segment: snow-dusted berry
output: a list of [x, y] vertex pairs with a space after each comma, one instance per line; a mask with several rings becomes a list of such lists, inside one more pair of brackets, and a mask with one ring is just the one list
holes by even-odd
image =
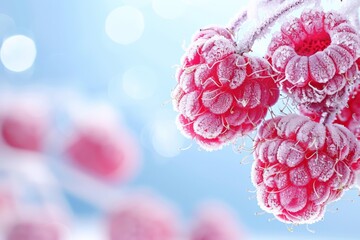
[[8, 108], [0, 113], [0, 134], [3, 142], [8, 146], [16, 149], [39, 152], [43, 150], [47, 131], [48, 131], [48, 120], [44, 109], [35, 108], [35, 107], [24, 102], [15, 104], [10, 108]]
[[64, 152], [73, 164], [84, 172], [104, 180], [115, 181], [121, 181], [126, 180], [133, 175], [139, 163], [139, 150], [134, 140], [133, 136], [128, 133], [125, 129], [103, 123], [105, 125], [97, 124], [84, 124], [75, 127], [73, 132], [65, 147]]
[[307, 107], [319, 112], [336, 111], [344, 106], [348, 96], [347, 92], [350, 84], [355, 80], [352, 77], [357, 70], [355, 63], [356, 59], [360, 56], [360, 38], [359, 34], [356, 30], [344, 16], [333, 12], [325, 12], [313, 10], [303, 12], [300, 18], [296, 18], [282, 25], [281, 31], [274, 36], [268, 48], [268, 54], [275, 70], [280, 73], [279, 83], [283, 91], [287, 93], [294, 101]]
[[311, 121], [308, 117], [292, 114], [286, 116], [274, 118], [263, 123], [259, 130], [255, 143], [254, 161], [252, 172], [252, 180], [257, 189], [258, 203], [262, 209], [273, 214], [280, 220], [287, 223], [302, 224], [309, 224], [320, 220], [324, 215], [326, 204], [337, 200], [342, 196], [343, 192], [352, 186], [354, 182], [354, 172], [350, 166], [357, 162], [360, 156], [358, 140], [347, 128], [337, 124], [324, 124]]
[[187, 136], [194, 139], [204, 148], [208, 150], [218, 149], [236, 138], [253, 130], [264, 118], [269, 107], [275, 104], [279, 96], [279, 91], [272, 78], [273, 73], [270, 65], [263, 59], [249, 56], [245, 54], [241, 55], [236, 53], [236, 44], [231, 33], [225, 28], [214, 27], [203, 30], [196, 34], [189, 48], [182, 59], [180, 67], [177, 72], [177, 86], [172, 93], [174, 109], [179, 112], [177, 123], [181, 131]]
[[239, 223], [236, 219], [226, 207], [220, 204], [211, 203], [207, 203], [202, 205], [194, 219], [193, 224], [190, 230], [189, 240], [226, 240], [245, 239], [246, 237], [244, 231], [240, 231], [241, 227]]
[[20, 219], [9, 226], [6, 235], [6, 240], [58, 240], [63, 239], [62, 235], [62, 231], [59, 224], [55, 222], [49, 221], [49, 219], [39, 219], [39, 216], [35, 216], [38, 218], [32, 219]]
[[163, 201], [154, 196], [146, 194], [138, 194], [128, 196], [121, 200], [111, 212], [107, 222], [108, 234], [110, 240], [174, 240], [178, 239], [178, 228], [176, 214], [174, 213], [172, 208]]

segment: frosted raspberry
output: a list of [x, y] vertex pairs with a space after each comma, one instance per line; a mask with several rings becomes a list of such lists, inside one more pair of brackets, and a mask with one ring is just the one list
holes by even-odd
[[302, 13], [300, 18], [296, 18], [282, 26], [281, 32], [274, 36], [268, 48], [268, 54], [275, 70], [279, 72], [281, 76], [279, 83], [283, 90], [298, 103], [303, 104], [315, 111], [325, 112], [329, 110], [334, 111], [342, 107], [348, 96], [347, 91], [353, 75], [357, 68], [354, 64], [355, 60], [360, 56], [360, 37], [358, 33], [344, 16], [331, 12], [310, 11]]
[[336, 116], [335, 123], [341, 124], [342, 125], [346, 127], [360, 140], [360, 96], [359, 92], [360, 90], [360, 86], [357, 86], [351, 93], [346, 107], [343, 108], [340, 113]]
[[218, 149], [238, 137], [251, 131], [263, 120], [269, 107], [275, 104], [279, 96], [279, 91], [272, 78], [272, 70], [268, 63], [263, 59], [247, 56], [246, 54], [240, 55], [236, 53], [236, 44], [231, 33], [227, 30], [222, 28], [209, 28], [196, 34], [190, 47], [182, 59], [181, 66], [178, 70], [176, 78], [178, 83], [172, 94], [174, 109], [180, 113], [177, 122], [179, 127], [185, 135], [196, 140], [202, 147], [208, 150]]
[[16, 105], [0, 113], [0, 130], [2, 139], [5, 144], [11, 147], [18, 149], [38, 152], [42, 151], [44, 146], [44, 142], [48, 128], [48, 120], [42, 110], [37, 109], [33, 109], [32, 106], [26, 105], [25, 103], [23, 104]]
[[254, 161], [252, 172], [252, 180], [257, 189], [258, 203], [262, 209], [273, 214], [280, 220], [287, 223], [304, 224], [314, 223], [322, 218], [327, 204], [337, 200], [342, 196], [343, 191], [351, 187], [354, 182], [354, 172], [350, 166], [358, 161], [360, 156], [359, 145], [354, 135], [343, 126], [336, 124], [329, 124], [325, 125], [312, 121], [306, 117], [292, 114], [283, 117], [279, 117], [266, 121], [260, 128], [255, 143]]
[[199, 210], [194, 220], [193, 225], [191, 229], [189, 240], [224, 240], [245, 239], [245, 234], [238, 229], [240, 228], [239, 223], [227, 208], [222, 205], [213, 203], [211, 204], [204, 204]]
[[178, 239], [178, 227], [176, 217], [171, 207], [163, 202], [162, 200], [147, 194], [146, 195], [140, 194], [141, 195], [128, 196], [119, 202], [109, 217], [108, 222], [108, 232], [110, 240], [173, 240]]
[[71, 136], [66, 145], [65, 152], [71, 162], [77, 167], [85, 172], [90, 174], [103, 180], [114, 181], [123, 181], [133, 175], [139, 163], [139, 150], [132, 136], [124, 129], [120, 129], [115, 126], [111, 127], [107, 125], [89, 124], [84, 123], [80, 126], [77, 126]]

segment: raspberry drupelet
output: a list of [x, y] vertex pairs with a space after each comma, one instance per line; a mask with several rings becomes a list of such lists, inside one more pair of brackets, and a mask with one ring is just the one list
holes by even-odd
[[174, 109], [179, 112], [177, 120], [178, 127], [186, 136], [196, 140], [205, 150], [213, 150], [218, 149], [234, 140], [238, 137], [246, 134], [255, 129], [264, 118], [269, 107], [275, 104], [279, 96], [279, 91], [273, 79], [273, 72], [270, 65], [263, 59], [237, 53], [237, 45], [231, 32], [225, 28], [216, 27], [201, 30], [194, 36], [191, 44], [182, 59], [176, 75], [177, 85], [172, 94]]
[[279, 33], [275, 34], [268, 48], [268, 55], [275, 71], [281, 73], [278, 82], [284, 92], [288, 94], [295, 102], [317, 112], [334, 112], [343, 107], [348, 97], [348, 89], [355, 79], [353, 77], [357, 70], [355, 62], [360, 55], [360, 37], [357, 31], [344, 16], [334, 12], [325, 12], [314, 10], [302, 12], [301, 16], [283, 24]]
[[351, 166], [359, 161], [360, 153], [360, 146], [354, 135], [346, 128], [337, 124], [325, 124], [313, 122], [307, 117], [294, 114], [273, 118], [263, 123], [260, 128], [254, 144], [255, 148], [252, 172], [252, 180], [257, 190], [258, 205], [264, 210], [274, 214], [276, 218], [286, 223], [301, 224], [309, 224], [319, 221], [324, 215], [326, 204], [340, 199], [344, 191], [350, 188], [354, 183], [355, 175]]

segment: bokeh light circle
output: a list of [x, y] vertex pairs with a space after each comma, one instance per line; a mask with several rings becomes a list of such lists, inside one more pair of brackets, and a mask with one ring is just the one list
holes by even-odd
[[105, 31], [109, 38], [115, 42], [121, 44], [126, 45], [132, 43], [136, 41], [140, 38], [143, 33], [144, 29], [144, 18], [142, 12], [135, 8], [131, 6], [124, 6], [115, 9], [111, 12], [109, 14], [106, 19], [105, 27]]
[[11, 71], [17, 72], [21, 72], [29, 69], [33, 64], [35, 60], [37, 52], [36, 47], [34, 41], [30, 38], [26, 36], [22, 35], [14, 35], [4, 40], [0, 52], [0, 58], [4, 66]]
[[157, 88], [158, 83], [158, 79], [155, 73], [151, 68], [144, 66], [134, 66], [125, 72], [122, 77], [122, 86], [124, 93], [134, 100], [140, 100], [147, 99], [153, 96]]
[[182, 1], [159, 0], [158, 0], [153, 0], [152, 5], [153, 9], [157, 15], [158, 15], [163, 18], [168, 19], [174, 19], [179, 17], [183, 14], [184, 14], [186, 7], [186, 3]]
[[139, 7], [143, 7], [151, 3], [151, 0], [123, 0], [121, 1], [125, 4], [134, 6]]
[[154, 150], [160, 155], [167, 158], [171, 158], [177, 156], [181, 151], [184, 146], [185, 140], [182, 136], [177, 128], [173, 118], [163, 116], [156, 121], [153, 126], [152, 131], [152, 137], [151, 139]]

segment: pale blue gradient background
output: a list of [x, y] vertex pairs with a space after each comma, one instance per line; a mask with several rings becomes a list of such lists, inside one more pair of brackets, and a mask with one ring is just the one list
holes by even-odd
[[[141, 142], [144, 162], [140, 174], [131, 182], [129, 186], [149, 186], [177, 205], [185, 218], [189, 218], [196, 205], [206, 199], [218, 199], [230, 205], [249, 232], [260, 239], [279, 239], [271, 236], [281, 235], [285, 239], [355, 239], [359, 236], [360, 200], [355, 190], [347, 193], [340, 202], [330, 205], [326, 214], [325, 220], [309, 227], [317, 233], [310, 233], [305, 226], [295, 227], [291, 234], [285, 225], [277, 221], [267, 221], [273, 217], [269, 214], [257, 216], [254, 214], [261, 211], [257, 205], [250, 179], [251, 164], [240, 164], [242, 159], [248, 156], [250, 152], [237, 153], [230, 146], [216, 152], [199, 151], [194, 143], [190, 149], [182, 151], [176, 156], [171, 158], [163, 157], [154, 150], [151, 139], [151, 133], [146, 127], [154, 121], [154, 116], [170, 116], [176, 119], [170, 101], [170, 93], [176, 83], [174, 77], [175, 67], [183, 53], [182, 45], [188, 43], [193, 33], [202, 27], [213, 24], [225, 25], [248, 1], [235, 0], [203, 0], [204, 5], [188, 5], [183, 15], [171, 20], [161, 18], [154, 11], [150, 1], [92, 0], [1, 0], [0, 5], [0, 13], [10, 16], [16, 25], [8, 25], [1, 33], [1, 40], [13, 34], [23, 34], [33, 38], [37, 47], [37, 57], [33, 68], [23, 73], [12, 73], [0, 65], [0, 86], [10, 86], [16, 88], [39, 88], [45, 86], [52, 88], [72, 89], [79, 92], [89, 99], [100, 99], [114, 105], [122, 115], [125, 121]], [[137, 41], [128, 45], [120, 45], [112, 42], [105, 33], [105, 19], [112, 10], [126, 4], [137, 7], [144, 14], [145, 28], [142, 37]], [[125, 95], [118, 82], [126, 70], [139, 65], [148, 67], [155, 73], [157, 85], [154, 96], [150, 99], [133, 101]], [[78, 200], [72, 199], [75, 208], [80, 218], [85, 217], [90, 218], [94, 212], [91, 208]], [[191, 141], [183, 139], [185, 148], [190, 145]], [[244, 162], [252, 162], [250, 158]]]

